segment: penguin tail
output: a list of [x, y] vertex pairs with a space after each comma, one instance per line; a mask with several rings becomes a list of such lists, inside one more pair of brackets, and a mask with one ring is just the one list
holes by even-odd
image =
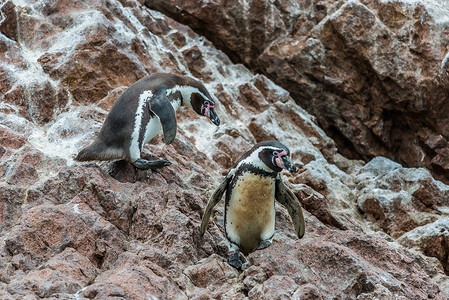
[[97, 149], [98, 148], [95, 143], [92, 144], [82, 149], [77, 155], [74, 159], [74, 160], [79, 161], [83, 161], [98, 160], [100, 156]]
[[95, 142], [90, 145], [82, 149], [73, 160], [79, 161], [83, 161], [100, 160], [100, 161], [123, 158], [123, 151], [109, 147], [108, 147], [102, 143]]

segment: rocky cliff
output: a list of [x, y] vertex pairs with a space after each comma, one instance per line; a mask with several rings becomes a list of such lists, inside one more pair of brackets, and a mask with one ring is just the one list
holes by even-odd
[[[0, 49], [0, 299], [286, 299], [445, 299], [449, 298], [449, 187], [437, 179], [448, 182], [448, 85], [449, 5], [439, 1], [412, 0], [334, 1], [145, 1], [141, 0], [65, 1], [9, 0], [1, 4]], [[258, 141], [277, 138], [289, 147], [300, 172], [281, 175], [302, 202], [306, 219], [306, 237], [296, 239], [287, 211], [277, 204], [274, 245], [249, 255], [250, 267], [241, 273], [226, 264], [227, 247], [223, 229], [223, 204], [217, 208], [204, 238], [198, 233], [201, 216], [210, 194], [235, 161]], [[178, 111], [178, 132], [174, 143], [166, 147], [158, 136], [145, 147], [144, 155], [168, 159], [174, 164], [158, 173], [137, 171], [125, 163], [77, 163], [72, 160], [79, 150], [91, 142], [117, 97], [136, 80], [157, 71], [188, 75], [200, 79], [217, 100], [217, 108], [222, 124], [218, 128], [185, 107]]]

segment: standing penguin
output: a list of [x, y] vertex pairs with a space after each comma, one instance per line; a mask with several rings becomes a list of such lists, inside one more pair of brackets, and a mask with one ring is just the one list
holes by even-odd
[[235, 167], [231, 169], [209, 200], [202, 219], [200, 233], [204, 236], [213, 209], [226, 191], [225, 204], [225, 230], [227, 238], [230, 242], [229, 263], [239, 270], [246, 260], [239, 252], [240, 249], [245, 255], [253, 251], [268, 247], [271, 243], [275, 228], [275, 199], [281, 203], [288, 211], [292, 219], [295, 231], [299, 238], [303, 237], [305, 230], [305, 223], [301, 207], [297, 198], [283, 183], [279, 173], [284, 169], [293, 173], [297, 171], [296, 167], [289, 158], [290, 151], [285, 145], [276, 141], [265, 141], [257, 144], [240, 158]]
[[89, 146], [81, 150], [74, 160], [79, 161], [125, 159], [129, 161], [136, 167], [140, 169], [155, 169], [170, 165], [169, 161], [163, 159], [150, 161], [141, 158], [141, 152], [144, 145], [162, 130], [165, 144], [170, 144], [175, 138], [177, 127], [175, 111], [182, 105], [192, 108], [197, 114], [206, 116], [216, 125], [220, 125], [220, 120], [214, 110], [215, 103], [203, 84], [189, 77], [163, 73], [155, 73], [141, 79], [129, 87], [119, 98], [110, 111], [95, 141]]

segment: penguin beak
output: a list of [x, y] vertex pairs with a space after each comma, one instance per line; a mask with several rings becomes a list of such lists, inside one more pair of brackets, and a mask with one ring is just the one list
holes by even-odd
[[295, 166], [287, 155], [283, 155], [285, 156], [282, 156], [282, 162], [285, 168], [286, 169], [290, 172], [292, 173], [296, 173], [297, 171], [297, 170], [296, 166]]
[[209, 112], [209, 118], [212, 122], [214, 124], [217, 126], [221, 125], [220, 124], [220, 120], [218, 116], [214, 110], [215, 109], [210, 109]]

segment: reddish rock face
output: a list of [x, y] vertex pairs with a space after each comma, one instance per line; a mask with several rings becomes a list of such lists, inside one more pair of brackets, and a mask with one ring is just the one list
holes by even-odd
[[21, 278], [8, 286], [10, 293], [16, 296], [23, 297], [29, 296], [30, 290], [36, 295], [42, 298], [48, 298], [55, 294], [62, 293], [74, 294], [84, 286], [94, 279], [98, 271], [87, 258], [72, 248], [66, 248], [64, 251], [56, 255], [43, 264], [39, 269], [31, 271]]
[[[360, 191], [358, 199], [359, 208], [366, 213], [368, 217], [380, 225], [382, 229], [394, 237], [399, 237], [415, 228], [434, 221], [438, 220], [440, 213], [440, 207], [446, 207], [449, 203], [449, 190], [445, 188], [441, 189], [441, 183], [434, 180], [426, 170], [414, 170], [404, 171], [399, 164], [395, 164], [381, 158], [376, 158], [361, 168], [357, 177]], [[378, 167], [384, 164], [383, 170]]]
[[100, 276], [96, 277], [95, 281], [85, 289], [80, 292], [80, 295], [89, 299], [101, 298], [105, 299], [113, 297], [121, 297], [127, 299], [143, 299], [149, 296], [161, 299], [187, 299], [174, 281], [170, 279], [167, 272], [150, 261], [145, 260], [141, 261], [131, 255], [125, 253], [117, 263], [115, 270], [103, 272]]
[[263, 73], [288, 90], [296, 101], [315, 116], [321, 126], [336, 142], [341, 152], [349, 157], [369, 160], [375, 156], [383, 155], [411, 167], [426, 166], [440, 179], [449, 182], [448, 171], [448, 151], [433, 147], [426, 143], [430, 136], [440, 135], [445, 141], [448, 137], [447, 106], [449, 81], [447, 63], [449, 40], [445, 37], [449, 31], [449, 22], [445, 16], [449, 13], [449, 9], [445, 4], [398, 1], [367, 0], [363, 1], [309, 1], [298, 3], [290, 1], [278, 1], [272, 4], [263, 4], [258, 1], [209, 2], [205, 4], [200, 1], [145, 1], [148, 7], [161, 11], [176, 19], [193, 27], [212, 41], [236, 62], [242, 62], [251, 68]]
[[5, 15], [5, 19], [0, 22], [0, 32], [9, 38], [13, 40], [17, 40], [17, 17], [15, 9], [16, 8], [15, 4], [11, 1], [7, 1], [2, 5], [1, 10], [2, 14]]
[[[445, 108], [447, 74], [442, 59], [447, 51], [446, 4], [413, 4], [409, 1], [268, 1], [202, 1], [133, 1], [8, 1], [1, 5], [0, 36], [0, 299], [112, 299], [292, 299], [446, 299], [449, 295], [447, 236], [449, 187], [431, 177], [448, 166]], [[286, 209], [276, 203], [276, 230], [272, 246], [248, 255], [249, 267], [241, 273], [227, 263], [228, 246], [223, 227], [223, 202], [216, 207], [205, 236], [201, 237], [199, 227], [208, 198], [231, 167], [257, 142], [274, 138], [288, 146], [299, 172], [280, 176], [301, 201], [306, 221], [306, 235], [298, 241]], [[184, 106], [177, 111], [178, 132], [173, 143], [165, 146], [160, 135], [148, 143], [142, 151], [144, 158], [167, 158], [173, 165], [156, 172], [137, 170], [126, 161], [77, 163], [72, 160], [79, 150], [93, 141], [114, 101], [135, 81], [156, 71], [192, 76], [202, 81], [217, 102], [216, 111], [223, 123], [218, 127]], [[410, 169], [381, 156], [367, 162], [346, 159], [337, 151], [336, 141], [342, 153], [366, 159], [381, 154], [411, 165], [435, 166], [432, 170]], [[265, 74], [256, 74], [234, 60]], [[313, 118], [298, 103], [317, 115]], [[176, 17], [182, 24], [162, 13]]]

